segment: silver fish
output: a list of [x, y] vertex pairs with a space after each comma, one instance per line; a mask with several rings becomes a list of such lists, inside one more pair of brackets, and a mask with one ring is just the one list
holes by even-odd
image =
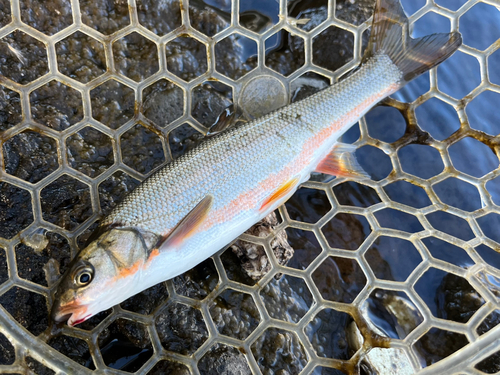
[[436, 34], [414, 40], [409, 37], [408, 21], [398, 0], [378, 0], [373, 21], [371, 38], [360, 67], [343, 81], [309, 97], [255, 120], [220, 133], [158, 171], [137, 188], [100, 224], [93, 241], [76, 256], [58, 288], [52, 314], [54, 321], [67, 321], [70, 326], [80, 323], [92, 316], [155, 284], [179, 275], [209, 257], [287, 200], [303, 181], [307, 181], [313, 171], [343, 176], [367, 177], [354, 159], [354, 146], [338, 144], [338, 138], [374, 105], [406, 84], [410, 80], [437, 65], [453, 54], [461, 44], [460, 33]]

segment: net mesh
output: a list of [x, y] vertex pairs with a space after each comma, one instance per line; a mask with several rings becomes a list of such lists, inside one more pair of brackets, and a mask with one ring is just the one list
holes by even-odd
[[[257, 78], [270, 81], [276, 107], [335, 81], [358, 65], [371, 20], [361, 14], [347, 20], [344, 16], [353, 2], [327, 2], [312, 28], [306, 12], [293, 12], [293, 3], [281, 0], [263, 28], [242, 20], [252, 16], [245, 2], [228, 1], [218, 24], [210, 22], [211, 6], [197, 11], [195, 1], [149, 3], [141, 0], [117, 1], [110, 7], [99, 1], [49, 2], [13, 0], [0, 2], [0, 43], [2, 47], [0, 169], [5, 228], [0, 233], [0, 360], [0, 372], [83, 373], [92, 369], [122, 374], [108, 358], [111, 349], [106, 340], [114, 331], [129, 332], [128, 340], [133, 342], [130, 358], [144, 358], [128, 372], [187, 373], [202, 374], [228, 356], [237, 359], [234, 369], [247, 373], [329, 373], [327, 368], [353, 372], [361, 363], [382, 372], [381, 362], [396, 363], [409, 372], [477, 374], [499, 369], [500, 272], [493, 266], [498, 263], [498, 204], [491, 192], [498, 188], [498, 138], [470, 123], [469, 109], [488, 95], [500, 95], [500, 87], [493, 77], [500, 41], [471, 46], [466, 43], [456, 52], [465, 75], [478, 82], [458, 93], [447, 87], [447, 71], [440, 67], [421, 78], [430, 88], [411, 97], [408, 104], [392, 99], [375, 110], [394, 117], [394, 123], [376, 127], [376, 115], [368, 115], [344, 138], [358, 145], [361, 160], [373, 180], [311, 179], [279, 211], [279, 223], [267, 238], [245, 234], [239, 239], [266, 250], [272, 270], [256, 282], [235, 277], [227, 260], [230, 250], [221, 251], [197, 269], [205, 275], [205, 285], [194, 294], [182, 290], [190, 275], [155, 287], [155, 294], [165, 298], [142, 306], [139, 299], [127, 301], [83, 328], [64, 328], [57, 341], [46, 334], [47, 321], [29, 319], [52, 304], [51, 287], [44, 272], [56, 269], [50, 257], [65, 265], [101, 216], [119, 198], [156, 169], [198, 142], [217, 115], [201, 110], [215, 89], [219, 106], [242, 102]], [[452, 10], [435, 1], [427, 0], [409, 17], [413, 28], [425, 17], [444, 17], [455, 31], [471, 20], [475, 7], [482, 6], [498, 11], [498, 1], [463, 1]], [[307, 253], [301, 261], [281, 266], [272, 250], [275, 236], [286, 232], [297, 257]], [[339, 48], [339, 67], [316, 53], [328, 32], [352, 49]], [[278, 33], [291, 47], [288, 65], [272, 54]], [[280, 310], [273, 302], [279, 292], [301, 300], [306, 309], [291, 305]], [[227, 61], [227, 48], [242, 48], [248, 56], [244, 61]], [[184, 333], [176, 315], [197, 321], [195, 333]], [[456, 124], [443, 125], [437, 111], [456, 118]], [[22, 174], [12, 163], [31, 166], [32, 173]], [[470, 199], [454, 199], [454, 188], [466, 193]], [[297, 207], [305, 204], [315, 208], [306, 216]], [[45, 244], [46, 248], [35, 252], [37, 238]], [[76, 358], [80, 352], [88, 351], [88, 359]], [[167, 110], [157, 103], [174, 103]], [[240, 301], [237, 309], [227, 301]]]

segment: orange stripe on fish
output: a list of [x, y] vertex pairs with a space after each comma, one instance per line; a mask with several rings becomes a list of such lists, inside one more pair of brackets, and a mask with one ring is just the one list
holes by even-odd
[[[453, 54], [462, 43], [460, 33], [436, 34], [414, 40], [409, 37], [409, 24], [399, 0], [377, 0], [369, 43], [359, 69], [339, 83], [285, 108], [206, 140], [198, 147], [157, 171], [135, 190], [102, 221], [103, 228], [120, 222], [119, 228], [109, 230], [105, 241], [99, 241], [103, 234], [78, 254], [78, 259], [91, 264], [97, 275], [89, 285], [75, 290], [73, 277], [77, 263], [68, 271], [59, 287], [57, 303], [61, 304], [79, 297], [89, 308], [84, 314], [71, 316], [78, 322], [121, 301], [149, 286], [180, 274], [212, 255], [289, 196], [315, 168], [341, 175], [357, 169], [355, 160], [343, 145], [332, 151], [339, 136], [377, 102], [398, 89], [413, 78], [435, 66]], [[151, 235], [145, 249], [138, 248], [135, 229]], [[135, 279], [130, 276], [144, 270], [144, 277]], [[149, 246], [160, 237], [163, 243]], [[61, 318], [56, 305], [54, 316]], [[213, 209], [208, 197], [213, 195]]]
[[134, 275], [141, 267], [144, 263], [145, 262], [141, 259], [137, 261], [130, 267], [126, 268], [122, 268], [115, 277], [114, 280], [128, 277]]
[[149, 262], [154, 258], [160, 254], [160, 252], [158, 248], [156, 248], [151, 251], [147, 260], [147, 262]]
[[[324, 129], [308, 139], [304, 143], [302, 152], [279, 172], [271, 175], [261, 182], [254, 188], [241, 194], [227, 205], [210, 213], [210, 216], [203, 225], [202, 230], [208, 230], [214, 225], [223, 223], [229, 221], [241, 211], [255, 208], [259, 203], [260, 196], [267, 194], [272, 194], [262, 204], [260, 211], [262, 212], [262, 206], [267, 205], [266, 209], [276, 200], [272, 200], [272, 195], [279, 190], [281, 186], [285, 186], [287, 179], [291, 176], [299, 174], [310, 163], [314, 153], [323, 142], [343, 127], [346, 122], [358, 117], [375, 103], [393, 92], [397, 90], [397, 85], [393, 85], [381, 92], [373, 95], [364, 101], [349, 113], [344, 116], [329, 127]], [[362, 172], [359, 175], [365, 176]]]

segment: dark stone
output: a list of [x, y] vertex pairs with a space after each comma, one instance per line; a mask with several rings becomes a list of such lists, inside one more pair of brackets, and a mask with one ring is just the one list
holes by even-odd
[[250, 375], [252, 374], [244, 355], [236, 348], [220, 344], [216, 344], [198, 361], [198, 368], [201, 375]]
[[200, 311], [184, 304], [176, 303], [167, 305], [156, 318], [155, 325], [162, 344], [166, 350], [175, 352], [186, 355], [191, 355], [208, 339], [208, 332]]

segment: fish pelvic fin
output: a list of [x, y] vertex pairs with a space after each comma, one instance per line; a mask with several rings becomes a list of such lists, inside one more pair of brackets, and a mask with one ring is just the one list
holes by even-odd
[[348, 144], [338, 143], [332, 150], [318, 165], [315, 170], [317, 172], [328, 174], [340, 177], [355, 178], [363, 178], [370, 179], [370, 176], [366, 173], [358, 162], [355, 155], [356, 146]]
[[402, 73], [401, 87], [414, 78], [436, 66], [452, 55], [462, 44], [462, 38], [459, 32], [433, 34], [416, 39], [410, 37], [408, 20], [399, 0], [377, 0], [374, 13], [371, 34], [368, 46], [361, 62], [366, 62], [373, 56], [380, 54], [387, 55]]
[[264, 212], [281, 200], [293, 192], [300, 182], [298, 177], [295, 177], [284, 183], [275, 190], [269, 197], [265, 199], [260, 208], [259, 212]]

